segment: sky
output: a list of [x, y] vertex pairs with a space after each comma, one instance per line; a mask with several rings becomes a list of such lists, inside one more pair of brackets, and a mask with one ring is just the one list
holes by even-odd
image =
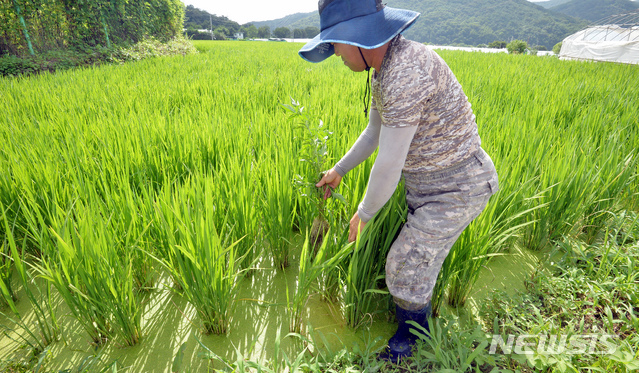
[[[225, 16], [233, 21], [243, 24], [254, 21], [262, 21], [278, 19], [291, 14], [305, 12], [317, 11], [318, 0], [224, 0], [182, 0], [186, 5], [190, 5], [218, 16]], [[530, 0], [533, 1], [543, 1], [541, 0]]]

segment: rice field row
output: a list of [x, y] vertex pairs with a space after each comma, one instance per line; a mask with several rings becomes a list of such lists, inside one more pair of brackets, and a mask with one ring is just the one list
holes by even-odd
[[[20, 79], [0, 80], [0, 199], [1, 287], [7, 304], [1, 311], [13, 317], [24, 340], [41, 350], [64, 334], [55, 307], [40, 306], [36, 326], [22, 322], [15, 302], [38, 304], [53, 291], [91, 343], [134, 346], [145, 342], [149, 295], [165, 283], [192, 307], [196, 316], [193, 321], [203, 333], [226, 334], [236, 326], [240, 289], [265, 270], [285, 272], [294, 266], [297, 279], [286, 286], [285, 308], [290, 332], [307, 333], [303, 316], [310, 295], [317, 294], [334, 306], [351, 328], [365, 325], [370, 314], [387, 312], [383, 278], [385, 254], [406, 213], [401, 187], [356, 243], [346, 246], [345, 227], [364, 194], [372, 158], [346, 176], [338, 191], [345, 199], [333, 198], [325, 205], [318, 204], [313, 186], [320, 170], [330, 168], [349, 148], [366, 124], [361, 100], [366, 77], [350, 72], [335, 58], [320, 64], [308, 64], [297, 56], [299, 45], [286, 43], [230, 42], [198, 42], [199, 55], [164, 58]], [[501, 191], [492, 198], [486, 211], [463, 233], [444, 266], [436, 293], [436, 309], [445, 302], [462, 307], [489, 254], [506, 251], [514, 244], [540, 251], [569, 235], [593, 242], [613, 212], [637, 208], [637, 150], [639, 146], [639, 93], [632, 82], [639, 82], [639, 69], [635, 66], [560, 61], [551, 58], [440, 51], [459, 79], [475, 110], [483, 146], [496, 163]], [[16, 289], [29, 283], [37, 276], [41, 285], [29, 299], [12, 300]], [[323, 216], [321, 245], [308, 237], [318, 216]]]

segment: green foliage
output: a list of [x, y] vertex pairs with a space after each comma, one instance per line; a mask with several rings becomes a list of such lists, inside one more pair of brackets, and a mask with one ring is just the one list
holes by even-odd
[[474, 324], [472, 328], [462, 328], [455, 319], [449, 320], [442, 318], [429, 319], [430, 333], [413, 321], [408, 322], [415, 328], [411, 331], [418, 336], [421, 344], [418, 348], [411, 365], [418, 371], [463, 372], [471, 371], [480, 367], [494, 367], [496, 363], [495, 358], [488, 353], [489, 340], [479, 324]]
[[500, 49], [506, 48], [507, 44], [505, 41], [494, 41], [488, 44], [488, 46], [489, 48], [493, 48]]
[[14, 76], [29, 75], [44, 72], [51, 72], [60, 71], [82, 66], [95, 65], [106, 63], [121, 63], [129, 61], [136, 61], [153, 57], [176, 55], [185, 55], [197, 52], [191, 43], [186, 39], [179, 37], [168, 41], [162, 42], [154, 38], [146, 39], [128, 47], [113, 46], [109, 48], [100, 46], [77, 49], [59, 49], [47, 51], [33, 56], [25, 56], [21, 57], [10, 55], [0, 56], [0, 76]]
[[606, 225], [605, 233], [595, 245], [588, 245], [579, 240], [569, 239], [561, 243], [557, 251], [560, 256], [550, 254], [544, 258], [556, 258], [545, 268], [540, 266], [531, 279], [526, 281], [526, 291], [511, 295], [501, 292], [494, 293], [481, 307], [481, 315], [486, 328], [503, 337], [512, 334], [556, 336], [562, 334], [605, 334], [615, 336], [610, 342], [615, 349], [614, 354], [603, 354], [595, 352], [607, 350], [610, 346], [603, 346], [600, 339], [593, 354], [545, 354], [537, 352], [524, 356], [504, 356], [513, 366], [528, 366], [537, 370], [552, 369], [559, 372], [576, 372], [590, 369], [608, 372], [623, 372], [635, 369], [639, 364], [636, 353], [639, 349], [639, 340], [636, 336], [639, 320], [636, 313], [639, 289], [639, 248], [636, 244], [639, 233], [639, 220], [635, 212], [625, 212], [610, 218]]
[[317, 10], [313, 12], [305, 13], [298, 13], [292, 14], [276, 20], [265, 21], [251, 22], [258, 28], [267, 27], [272, 30], [278, 27], [283, 27], [304, 29], [308, 27], [312, 27], [317, 28], [319, 34], [319, 17], [310, 17], [317, 14]]
[[231, 35], [240, 31], [241, 27], [238, 23], [230, 20], [226, 17], [213, 15], [204, 10], [200, 10], [192, 5], [187, 5], [185, 10], [184, 23], [184, 28], [191, 28], [197, 30], [199, 29], [214, 30], [221, 27], [227, 30], [226, 34]]
[[194, 40], [213, 40], [213, 37], [210, 32], [201, 32], [192, 27], [188, 27], [185, 32], [185, 36], [189, 39]]
[[16, 56], [8, 55], [0, 57], [0, 76], [15, 76], [25, 74], [31, 74], [41, 70], [40, 65], [38, 62], [43, 60], [40, 58], [27, 57], [21, 58]]
[[524, 41], [520, 40], [514, 40], [509, 43], [506, 47], [509, 53], [514, 54], [523, 54], [526, 50], [528, 48], [528, 44]]
[[[330, 167], [328, 160], [329, 154], [327, 144], [330, 133], [324, 125], [323, 121], [313, 117], [299, 102], [291, 98], [291, 105], [286, 104], [282, 106], [289, 111], [289, 118], [295, 125], [296, 143], [300, 144], [299, 155], [299, 160], [302, 164], [300, 173], [296, 175], [294, 181], [298, 191], [300, 199], [304, 199], [307, 210], [302, 215], [308, 219], [313, 219], [313, 227], [311, 231], [311, 244], [316, 247], [320, 245], [325, 229], [318, 227], [326, 224], [331, 225], [336, 224], [336, 219], [327, 208], [328, 201], [324, 200], [324, 193], [326, 189], [320, 189], [314, 186], [322, 177], [325, 170]], [[331, 196], [335, 197], [341, 202], [345, 203], [344, 197], [331, 189]], [[311, 226], [311, 221], [303, 221], [303, 225], [308, 228]]]
[[227, 28], [220, 26], [213, 31], [213, 33], [215, 40], [226, 40], [230, 35], [229, 36], [229, 31]]
[[305, 28], [306, 38], [313, 38], [319, 34], [320, 33], [320, 29], [318, 27], [312, 26], [308, 26]]
[[519, 39], [524, 40], [531, 44], [550, 46], [582, 28], [585, 24], [569, 18], [546, 11], [526, 1], [482, 0], [462, 0], [453, 2], [445, 0], [396, 0], [389, 2], [389, 6], [410, 9], [421, 12], [422, 16], [405, 34], [407, 38], [419, 41], [448, 45], [455, 43], [461, 43], [473, 45], [482, 43], [486, 44], [496, 40], [506, 40]]
[[244, 27], [243, 30], [244, 33], [244, 37], [247, 38], [253, 39], [258, 37], [258, 30], [256, 26], [252, 24], [248, 24], [250, 25]]
[[557, 55], [559, 55], [561, 50], [562, 44], [562, 42], [556, 43], [553, 47], [552, 51]]
[[93, 47], [99, 46], [110, 47], [110, 43], [117, 45], [132, 44], [149, 37], [154, 37], [164, 41], [174, 38], [182, 33], [184, 13], [183, 4], [178, 0], [117, 0], [113, 1], [47, 0], [35, 2], [28, 0], [15, 0], [0, 3], [0, 50], [13, 55], [27, 55], [27, 44], [20, 20], [13, 3], [19, 6], [20, 14], [23, 18], [36, 54], [45, 52], [51, 49], [59, 49]]
[[263, 26], [258, 29], [258, 37], [261, 38], [269, 38], [271, 34], [271, 31], [269, 27], [267, 26]]
[[307, 38], [311, 39], [315, 37], [320, 32], [319, 28], [318, 28], [314, 26], [307, 26], [309, 27], [301, 28], [295, 28], [293, 31], [293, 37], [296, 38]]
[[571, 0], [548, 0], [550, 1], [545, 1], [535, 2], [535, 5], [538, 5], [543, 7], [547, 9], [549, 9], [558, 5], [569, 2]]
[[273, 32], [273, 36], [277, 38], [289, 38], [291, 35], [291, 31], [289, 28], [285, 27], [277, 27]]

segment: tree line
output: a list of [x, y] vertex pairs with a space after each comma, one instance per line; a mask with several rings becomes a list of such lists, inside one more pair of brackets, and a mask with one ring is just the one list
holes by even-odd
[[167, 40], [181, 34], [184, 20], [184, 6], [180, 0], [1, 0], [0, 5], [0, 55], [6, 54], [19, 55], [34, 54], [52, 49], [61, 49], [119, 45], [137, 42], [147, 37], [153, 37], [163, 40]]
[[[210, 39], [222, 40], [232, 38], [235, 34], [240, 33], [246, 38], [254, 39], [257, 38], [313, 38], [320, 32], [319, 28], [314, 26], [293, 28], [294, 27], [278, 27], [274, 29], [266, 25], [259, 27], [251, 23], [241, 25], [223, 16], [212, 15], [206, 11], [196, 8], [191, 5], [187, 5], [185, 11], [185, 17], [184, 26], [187, 36], [195, 40]], [[205, 33], [198, 30], [207, 30]]]

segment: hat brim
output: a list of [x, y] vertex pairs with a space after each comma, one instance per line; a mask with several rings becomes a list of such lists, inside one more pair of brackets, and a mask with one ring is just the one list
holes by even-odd
[[322, 61], [334, 54], [334, 47], [329, 43], [339, 43], [348, 44], [367, 49], [373, 49], [383, 45], [395, 36], [411, 27], [420, 15], [420, 13], [408, 10], [386, 7], [375, 13], [351, 19], [337, 24], [324, 30], [300, 49], [299, 54], [304, 60], [315, 63]]

